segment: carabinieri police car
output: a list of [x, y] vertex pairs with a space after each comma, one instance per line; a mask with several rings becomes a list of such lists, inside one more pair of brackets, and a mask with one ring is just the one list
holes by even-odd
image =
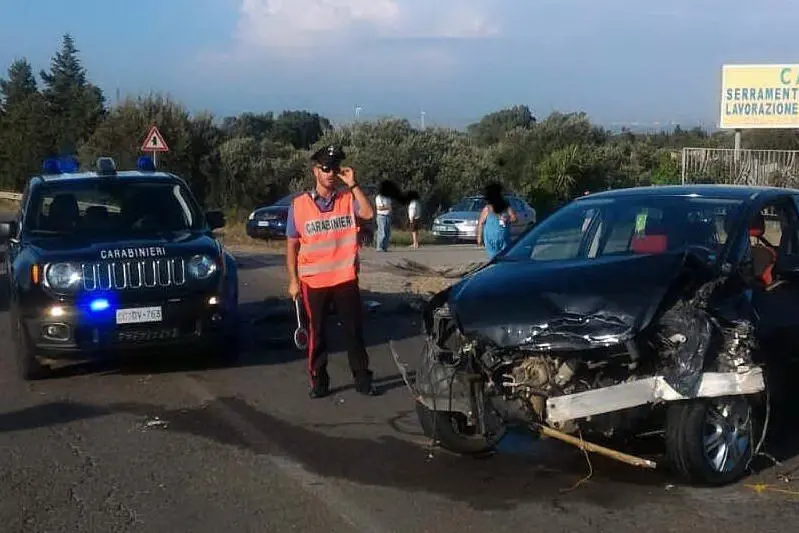
[[113, 158], [98, 158], [95, 171], [79, 173], [76, 159], [46, 160], [42, 174], [29, 179], [16, 220], [0, 224], [0, 240], [7, 242], [10, 315], [17, 362], [23, 380], [44, 377], [53, 365], [103, 358], [130, 349], [177, 348], [189, 355], [210, 349], [222, 357], [235, 356], [238, 348], [238, 276], [236, 262], [211, 233], [226, 224], [220, 211], [203, 212], [186, 182], [174, 174], [157, 171], [151, 158], [140, 157], [135, 171], [117, 171]]

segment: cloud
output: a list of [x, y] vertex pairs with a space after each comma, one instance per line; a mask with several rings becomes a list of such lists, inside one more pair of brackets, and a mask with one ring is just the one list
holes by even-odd
[[374, 39], [471, 39], [498, 35], [499, 28], [491, 16], [491, 0], [242, 0], [239, 8], [240, 18], [235, 37], [239, 46], [282, 51], [361, 43]]

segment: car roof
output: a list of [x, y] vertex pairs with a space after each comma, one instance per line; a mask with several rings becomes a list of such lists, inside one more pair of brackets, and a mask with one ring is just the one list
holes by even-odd
[[602, 198], [640, 197], [647, 196], [690, 196], [724, 198], [743, 200], [753, 200], [758, 197], [764, 196], [768, 197], [783, 194], [799, 194], [799, 190], [791, 188], [762, 186], [711, 184], [692, 184], [686, 185], [646, 186], [611, 190], [594, 193], [576, 198], [575, 201]]
[[126, 171], [118, 171], [113, 174], [106, 174], [93, 172], [84, 172], [53, 174], [40, 174], [33, 177], [38, 178], [47, 183], [62, 182], [73, 182], [91, 179], [115, 180], [136, 179], [151, 179], [155, 178], [166, 179], [180, 179], [172, 173], [160, 172]]

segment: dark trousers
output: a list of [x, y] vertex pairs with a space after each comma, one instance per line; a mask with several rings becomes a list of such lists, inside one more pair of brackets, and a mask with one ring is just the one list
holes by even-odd
[[346, 338], [349, 365], [356, 383], [370, 382], [372, 374], [369, 370], [369, 360], [363, 336], [363, 305], [357, 281], [354, 281], [327, 288], [313, 288], [301, 283], [303, 303], [308, 320], [308, 370], [312, 385], [329, 385], [326, 324], [331, 304], [341, 324]]

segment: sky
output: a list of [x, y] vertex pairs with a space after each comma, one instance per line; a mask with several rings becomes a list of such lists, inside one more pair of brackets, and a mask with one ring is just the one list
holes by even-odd
[[586, 111], [593, 121], [609, 126], [618, 123], [677, 123], [714, 128], [718, 121], [721, 66], [726, 63], [799, 62], [799, 46], [794, 27], [799, 17], [799, 3], [794, 0], [760, 0], [755, 3], [705, 0], [365, 0], [0, 0], [0, 70], [4, 71], [14, 59], [26, 57], [36, 69], [46, 68], [64, 33], [72, 33], [91, 80], [103, 89], [112, 104], [118, 88], [123, 96], [157, 91], [171, 94], [193, 111], [209, 110], [218, 116], [289, 109], [310, 109], [338, 122], [353, 120], [357, 105], [362, 119], [395, 114], [419, 123], [422, 111], [427, 125], [462, 127], [489, 112], [517, 104], [527, 104], [539, 119], [554, 111]]

